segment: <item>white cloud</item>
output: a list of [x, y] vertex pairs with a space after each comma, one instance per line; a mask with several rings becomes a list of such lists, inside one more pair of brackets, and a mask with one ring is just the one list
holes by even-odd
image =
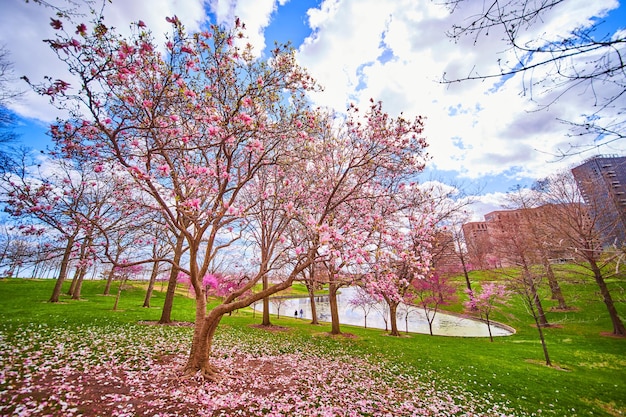
[[[498, 79], [444, 85], [438, 82], [444, 73], [451, 79], [471, 75], [473, 71], [483, 74], [498, 73], [498, 61], [514, 65], [517, 59], [501, 40], [503, 35], [493, 28], [488, 36], [481, 37], [476, 46], [472, 37], [460, 38], [456, 44], [444, 35], [452, 25], [480, 12], [483, 2], [463, 2], [460, 10], [451, 15], [435, 2], [364, 0], [325, 0], [318, 8], [309, 11], [309, 24], [314, 33], [299, 48], [298, 59], [326, 89], [324, 93], [314, 96], [316, 103], [340, 109], [353, 100], [362, 106], [371, 98], [383, 101], [384, 108], [394, 116], [403, 111], [405, 116], [422, 115], [427, 117], [425, 134], [430, 145], [428, 151], [434, 157], [430, 164], [439, 169], [458, 171], [466, 178], [476, 179], [486, 175], [514, 176], [511, 180], [529, 180], [543, 177], [572, 163], [571, 158], [561, 163], [548, 163], [559, 150], [589, 138], [568, 138], [568, 127], [557, 120], [581, 120], [581, 109], [589, 109], [590, 91], [575, 91], [546, 109], [540, 111], [538, 105], [549, 102], [563, 91], [555, 89], [542, 96], [538, 90], [524, 90], [531, 74], [521, 74], [510, 78], [495, 87]], [[547, 14], [541, 24], [525, 28], [522, 39], [537, 39], [548, 36], [555, 40], [581, 25], [588, 25], [593, 16], [601, 16], [618, 5], [615, 0], [572, 0], [567, 2], [567, 14], [561, 7]], [[543, 79], [546, 73], [540, 69], [532, 73], [534, 82]], [[615, 86], [599, 84], [596, 91]]]
[[[9, 61], [13, 63], [15, 77], [27, 76], [34, 84], [43, 81], [45, 76], [49, 76], [53, 79], [71, 80], [64, 65], [43, 40], [54, 38], [55, 32], [50, 25], [50, 18], [55, 16], [53, 10], [35, 3], [18, 0], [9, 0], [2, 3], [3, 10], [0, 16], [0, 40], [10, 52]], [[143, 20], [156, 38], [162, 42], [166, 33], [171, 32], [171, 25], [165, 21], [165, 17], [177, 15], [189, 32], [197, 31], [205, 21], [204, 0], [151, 0], [148, 7], [145, 2], [134, 1], [108, 4], [104, 7], [105, 24], [113, 26], [121, 33], [125, 34], [129, 33], [131, 23]], [[22, 116], [45, 121], [51, 121], [59, 114], [48, 103], [47, 99], [33, 93], [24, 82], [20, 81], [17, 86], [28, 93], [19, 100], [11, 104], [11, 109]], [[86, 23], [92, 18], [86, 10], [82, 20]]]
[[259, 57], [266, 45], [264, 31], [270, 23], [272, 14], [277, 10], [277, 3], [283, 5], [287, 0], [230, 0], [226, 1], [218, 0], [211, 0], [210, 3], [211, 10], [216, 14], [217, 23], [230, 27], [234, 24], [236, 18], [239, 18], [242, 23], [246, 25], [246, 38], [245, 42], [250, 44], [254, 47], [253, 51]]

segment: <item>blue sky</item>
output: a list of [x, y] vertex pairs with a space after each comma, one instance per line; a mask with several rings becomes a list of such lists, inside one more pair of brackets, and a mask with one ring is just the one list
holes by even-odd
[[[619, 142], [559, 161], [552, 156], [580, 139], [567, 137], [568, 127], [556, 120], [579, 120], [591, 111], [590, 104], [593, 100], [588, 91], [575, 91], [545, 110], [538, 110], [539, 106], [551, 100], [558, 90], [545, 94], [536, 89], [531, 94], [522, 94], [525, 78], [518, 76], [483, 82], [468, 82], [446, 86], [437, 82], [443, 74], [463, 76], [475, 68], [483, 73], [493, 72], [498, 62], [512, 59], [496, 32], [474, 44], [470, 38], [456, 44], [444, 35], [452, 25], [475, 13], [483, 2], [471, 0], [453, 15], [432, 0], [278, 0], [186, 1], [172, 0], [114, 0], [105, 9], [106, 20], [121, 30], [140, 18], [157, 34], [168, 31], [165, 16], [177, 15], [190, 31], [200, 28], [210, 21], [229, 25], [237, 15], [246, 23], [249, 39], [261, 56], [276, 42], [290, 41], [297, 51], [297, 58], [325, 88], [324, 92], [311, 97], [315, 103], [342, 111], [351, 102], [358, 104], [372, 98], [383, 101], [383, 107], [392, 114], [423, 115], [427, 117], [425, 133], [432, 158], [423, 179], [441, 179], [472, 191], [480, 189], [481, 203], [476, 206], [477, 216], [498, 208], [504, 193], [516, 184], [527, 185], [558, 170], [568, 168], [597, 153], [626, 154], [626, 143]], [[33, 81], [47, 75], [63, 78], [63, 69], [40, 40], [53, 35], [49, 23], [50, 10], [23, 0], [4, 0], [0, 6], [0, 40], [10, 51], [16, 76], [26, 75]], [[543, 25], [532, 27], [522, 35], [530, 42], [543, 34], [556, 40], [574, 28], [597, 20], [604, 21], [596, 37], [626, 29], [626, 8], [614, 0], [567, 0], [544, 18]], [[30, 93], [10, 107], [21, 117], [22, 124], [19, 129], [24, 143], [39, 150], [49, 143], [45, 135], [46, 127], [57, 115], [44, 100]], [[536, 71], [533, 81], [542, 79], [543, 73]], [[623, 111], [626, 106], [623, 101], [616, 104]]]

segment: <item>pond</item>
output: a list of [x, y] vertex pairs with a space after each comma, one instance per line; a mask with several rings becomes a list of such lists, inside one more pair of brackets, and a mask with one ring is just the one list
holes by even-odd
[[[376, 309], [371, 309], [366, 318], [362, 308], [351, 306], [348, 301], [356, 294], [356, 288], [350, 287], [341, 289], [338, 295], [338, 304], [340, 323], [344, 325], [352, 325], [364, 327], [367, 319], [367, 328], [386, 329], [382, 313], [389, 314], [385, 303], [380, 303]], [[489, 332], [486, 322], [439, 311], [435, 316], [433, 323], [433, 334], [443, 336], [472, 337], [489, 337]], [[397, 322], [399, 331], [429, 334], [428, 322], [422, 309], [414, 306], [409, 307], [402, 305], [398, 307]], [[306, 298], [283, 298], [280, 302], [276, 301], [270, 302], [270, 314], [276, 314], [280, 311], [280, 316], [287, 317], [294, 317], [294, 312], [303, 312], [303, 320], [311, 319], [310, 299]], [[317, 296], [316, 301], [316, 307], [319, 321], [331, 322], [330, 305], [327, 296]], [[514, 333], [512, 329], [498, 323], [491, 323], [491, 331], [493, 336], [508, 336]], [[262, 303], [258, 302], [254, 307], [262, 311]]]

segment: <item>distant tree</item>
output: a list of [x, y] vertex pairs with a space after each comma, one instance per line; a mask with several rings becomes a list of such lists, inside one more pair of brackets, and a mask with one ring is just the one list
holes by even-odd
[[158, 227], [158, 224], [157, 227], [149, 227], [149, 233], [152, 237], [152, 256], [154, 260], [152, 265], [150, 277], [143, 305], [143, 307], [150, 308], [150, 302], [157, 279], [162, 270], [160, 266], [165, 265], [160, 259], [170, 256], [172, 251], [172, 246], [169, 241], [169, 237], [167, 233], [167, 229], [163, 227]]
[[449, 281], [445, 275], [439, 275], [436, 271], [419, 279], [416, 279], [411, 282], [412, 287], [409, 296], [412, 302], [422, 308], [428, 323], [430, 335], [433, 336], [433, 323], [437, 313], [442, 306], [451, 303], [456, 298], [456, 287]]
[[558, 310], [569, 310], [561, 288], [550, 261], [550, 253], [554, 253], [554, 243], [558, 241], [559, 236], [554, 234], [554, 222], [560, 220], [552, 215], [551, 206], [542, 206], [542, 194], [536, 189], [529, 189], [517, 186], [506, 194], [506, 207], [511, 210], [515, 210], [516, 216], [515, 221], [520, 225], [520, 231], [524, 234], [527, 247], [527, 256], [531, 263], [542, 265], [551, 291], [551, 299], [558, 301]]
[[[602, 20], [588, 20], [588, 24], [574, 28], [567, 34], [556, 33], [548, 27], [542, 32], [542, 25], [548, 26], [554, 16], [562, 16], [572, 12], [566, 9], [571, 2], [564, 0], [546, 0], [542, 1], [524, 0], [517, 1], [486, 0], [480, 1], [458, 0], [442, 0], [454, 14], [470, 16], [460, 24], [455, 24], [447, 34], [457, 42], [466, 37], [473, 38], [474, 44], [479, 45], [483, 38], [500, 38], [506, 49], [505, 58], [496, 58], [499, 70], [494, 72], [481, 72], [481, 68], [476, 67], [466, 76], [459, 78], [451, 78], [445, 73], [442, 82], [449, 83], [472, 80], [502, 79], [524, 72], [524, 93], [529, 95], [532, 100], [538, 102], [540, 94], [545, 93], [547, 100], [541, 107], [549, 107], [559, 100], [564, 100], [568, 93], [577, 94], [583, 90], [591, 95], [588, 109], [582, 109], [584, 121], [563, 121], [571, 126], [573, 136], [591, 136], [586, 145], [573, 145], [568, 149], [561, 150], [560, 157], [578, 153], [619, 140], [624, 139], [625, 116], [623, 94], [626, 89], [626, 78], [623, 61], [626, 45], [626, 35], [623, 30], [610, 35], [602, 33]], [[531, 29], [536, 29], [540, 36], [527, 37]]]
[[490, 232], [495, 252], [504, 265], [500, 270], [504, 270], [508, 267], [516, 267], [520, 270], [518, 283], [523, 289], [524, 293], [528, 292], [533, 303], [533, 311], [537, 312], [539, 326], [549, 326], [539, 291], [543, 281], [543, 275], [536, 273], [535, 268], [536, 251], [532, 235], [528, 233], [527, 226], [519, 212], [513, 211], [503, 211], [498, 214], [498, 218], [490, 223]]
[[482, 319], [486, 321], [488, 328], [490, 339], [493, 343], [493, 337], [491, 329], [491, 323], [490, 319], [491, 315], [499, 305], [505, 304], [509, 296], [509, 294], [504, 284], [497, 284], [493, 282], [488, 282], [483, 284], [480, 291], [467, 290], [469, 300], [464, 303], [468, 309], [479, 313]]
[[[116, 277], [119, 281], [118, 289], [113, 308], [114, 312], [117, 310], [122, 291], [127, 280], [132, 278], [142, 273], [143, 271], [143, 265], [131, 265], [127, 267], [123, 266], [116, 266], [114, 272]], [[122, 265], [125, 262], [121, 262]]]
[[389, 305], [388, 303], [384, 302], [377, 302], [373, 307], [374, 310], [379, 313], [380, 317], [381, 317], [385, 325], [385, 331], [389, 331], [390, 312]]
[[80, 253], [75, 250], [86, 239], [90, 216], [95, 215], [87, 196], [95, 190], [93, 170], [86, 165], [82, 168], [76, 168], [71, 161], [59, 158], [54, 158], [38, 164], [30, 159], [30, 155], [23, 155], [16, 163], [16, 168], [10, 173], [5, 173], [0, 184], [6, 196], [5, 209], [16, 221], [18, 229], [23, 233], [33, 235], [55, 232], [63, 239], [64, 248], [57, 282], [49, 301], [58, 303], [62, 284], [68, 275], [71, 261]]
[[[409, 319], [410, 315], [416, 311], [417, 311], [417, 307], [413, 305], [406, 303], [401, 303], [398, 307], [397, 312], [399, 316], [404, 317], [405, 327], [405, 333], [409, 334]], [[407, 299], [407, 301], [411, 301], [409, 300]]]
[[315, 325], [319, 324], [316, 304], [317, 306], [315, 292], [319, 290], [323, 289], [323, 284], [324, 278], [318, 275], [324, 273], [315, 262], [302, 271], [302, 279], [301, 280], [305, 285], [307, 289], [310, 304], [311, 314], [311, 324]]
[[468, 207], [476, 202], [476, 194], [470, 193], [465, 185], [460, 183], [447, 184], [436, 180], [431, 180], [419, 185], [423, 200], [422, 205], [428, 204], [431, 208], [432, 216], [436, 229], [434, 233], [431, 251], [433, 268], [442, 273], [456, 274], [464, 271], [467, 286], [471, 287], [467, 270], [469, 262], [466, 245], [463, 240], [462, 224], [469, 220]]
[[551, 366], [551, 362], [544, 333], [543, 328], [549, 325], [545, 316], [542, 306], [540, 295], [538, 289], [543, 280], [543, 271], [541, 267], [533, 266], [523, 266], [518, 270], [511, 270], [503, 268], [498, 271], [500, 275], [506, 279], [508, 288], [520, 296], [528, 312], [533, 318], [537, 329], [547, 367]]
[[449, 230], [452, 237], [452, 243], [455, 248], [455, 253], [460, 263], [462, 273], [464, 277], [467, 290], [471, 292], [472, 287], [469, 275], [469, 271], [471, 270], [472, 266], [469, 255], [468, 244], [461, 226], [469, 220], [469, 216], [465, 213], [461, 213], [460, 216], [454, 218], [449, 227]]
[[370, 295], [366, 290], [360, 287], [356, 287], [356, 293], [349, 301], [349, 305], [354, 308], [357, 308], [363, 311], [364, 315], [364, 327], [367, 328], [367, 318], [369, 314], [378, 302], [375, 298]]
[[276, 309], [277, 315], [277, 319], [280, 319], [280, 312], [283, 306], [284, 307], [287, 303], [287, 299], [283, 297], [271, 297], [269, 301]]
[[602, 299], [606, 307], [613, 326], [612, 335], [626, 337], [626, 329], [616, 307], [606, 280], [616, 273], [612, 267], [623, 254], [623, 248], [607, 245], [603, 247], [604, 236], [611, 235], [617, 224], [605, 223], [603, 219], [606, 208], [594, 201], [585, 202], [571, 172], [562, 172], [549, 177], [543, 184], [541, 188], [545, 202], [551, 204], [551, 216], [558, 220], [549, 223], [552, 233], [560, 238], [557, 244], [561, 249], [567, 249], [574, 262], [591, 275], [599, 288]]

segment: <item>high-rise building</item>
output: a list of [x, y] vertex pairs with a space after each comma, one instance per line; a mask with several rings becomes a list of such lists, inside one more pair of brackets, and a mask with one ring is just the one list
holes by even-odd
[[595, 156], [585, 161], [580, 165], [571, 170], [583, 197], [596, 221], [597, 230], [603, 237], [603, 245], [626, 245], [626, 157], [612, 156]]

